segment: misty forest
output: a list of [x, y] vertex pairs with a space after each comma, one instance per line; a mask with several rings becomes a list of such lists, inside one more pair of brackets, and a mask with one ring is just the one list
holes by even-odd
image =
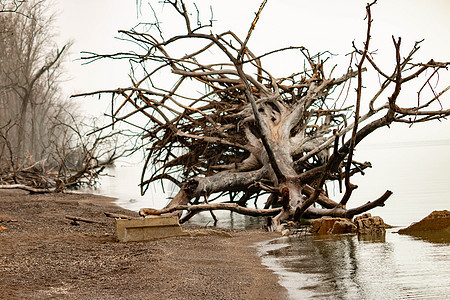
[[117, 143], [120, 132], [96, 132], [88, 135], [100, 120], [83, 118], [72, 104], [65, 99], [61, 90], [60, 83], [67, 78], [64, 73], [63, 61], [70, 48], [70, 43], [58, 47], [55, 43], [54, 16], [49, 13], [50, 9], [45, 1], [0, 1], [0, 128], [0, 181], [3, 188], [20, 188], [36, 193], [61, 192], [68, 188], [81, 185], [93, 186], [104, 167], [110, 164], [118, 157], [126, 155], [127, 151]]
[[[110, 109], [103, 118], [89, 119], [82, 117], [64, 97], [59, 84], [64, 76], [63, 62], [71, 44], [56, 46], [53, 40], [52, 16], [46, 12], [45, 2], [0, 1], [0, 188], [20, 188], [35, 193], [62, 192], [81, 185], [93, 186], [104, 169], [118, 158], [130, 155], [137, 151], [145, 151], [140, 187], [144, 195], [154, 183], [177, 187], [178, 192], [163, 209], [141, 208], [141, 216], [179, 215], [181, 224], [202, 211], [227, 210], [246, 215], [267, 217], [267, 230], [280, 231], [284, 222], [295, 222], [327, 216], [351, 219], [385, 203], [393, 193], [386, 185], [386, 192], [360, 206], [352, 206], [352, 192], [359, 187], [352, 180], [353, 176], [368, 172], [372, 166], [369, 161], [356, 161], [355, 151], [365, 138], [377, 130], [402, 123], [412, 126], [435, 120], [444, 120], [450, 113], [450, 108], [442, 96], [450, 87], [439, 81], [440, 73], [446, 72], [450, 63], [432, 60], [416, 61], [415, 56], [424, 41], [419, 41], [412, 45], [403, 45], [401, 37], [392, 36], [392, 51], [382, 54], [371, 47], [372, 31], [377, 21], [371, 10], [377, 2], [368, 3], [361, 15], [366, 24], [366, 35], [349, 42], [353, 52], [338, 54], [347, 56], [349, 62], [343, 73], [337, 73], [331, 59], [334, 54], [327, 48], [317, 54], [300, 45], [279, 48], [272, 44], [273, 50], [263, 53], [248, 46], [259, 22], [268, 22], [264, 18], [265, 0], [255, 10], [254, 19], [248, 21], [248, 33], [242, 37], [229, 30], [215, 32], [213, 17], [197, 8], [195, 4], [177, 0], [166, 0], [151, 5], [165, 5], [165, 10], [177, 15], [179, 27], [176, 33], [166, 35], [161, 17], [155, 13], [154, 23], [140, 24], [132, 29], [119, 31], [121, 41], [130, 45], [129, 53], [112, 49], [110, 53], [83, 52], [80, 59], [85, 63], [94, 64], [98, 60], [124, 60], [130, 63], [129, 85], [107, 90], [88, 91], [72, 96], [89, 98], [104, 97], [111, 99]], [[264, 65], [266, 59], [287, 54], [301, 57], [304, 62], [295, 73], [276, 77], [272, 75], [270, 64]], [[343, 196], [339, 199], [332, 199], [327, 187], [337, 185]], [[380, 56], [390, 56], [392, 64], [388, 67], [377, 62]], [[262, 200], [265, 207], [256, 207], [252, 204]], [[405, 92], [412, 89], [415, 97]], [[378, 81], [368, 80], [374, 76]]]

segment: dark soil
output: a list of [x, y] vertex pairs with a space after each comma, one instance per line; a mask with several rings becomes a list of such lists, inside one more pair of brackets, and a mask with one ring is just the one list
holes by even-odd
[[[278, 277], [262, 265], [253, 244], [277, 236], [260, 231], [248, 231], [228, 230], [232, 237], [212, 236], [170, 238], [146, 242], [118, 243], [114, 235], [115, 221], [104, 216], [104, 211], [132, 215], [137, 214], [112, 205], [111, 198], [82, 194], [59, 194], [31, 195], [26, 192], [11, 190], [0, 190], [0, 299], [185, 299], [286, 299], [287, 292], [278, 284]], [[95, 220], [100, 223], [82, 223], [72, 225], [66, 214]]]

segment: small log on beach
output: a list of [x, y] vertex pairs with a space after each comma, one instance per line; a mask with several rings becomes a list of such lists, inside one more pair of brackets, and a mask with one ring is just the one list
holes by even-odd
[[108, 212], [104, 212], [105, 216], [108, 217], [118, 219], [126, 219], [130, 220], [135, 219], [139, 219], [136, 217], [134, 217], [122, 214], [112, 213]]
[[77, 222], [94, 223], [102, 223], [94, 220], [93, 220], [81, 217], [72, 216], [68, 215], [66, 215], [65, 218], [66, 218], [73, 221], [72, 222], [71, 224], [75, 225], [79, 225], [78, 224]]

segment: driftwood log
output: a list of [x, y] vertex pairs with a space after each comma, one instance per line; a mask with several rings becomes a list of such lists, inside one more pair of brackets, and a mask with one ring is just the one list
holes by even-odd
[[89, 219], [82, 217], [73, 216], [69, 215], [66, 215], [65, 218], [71, 220], [72, 220], [72, 224], [77, 225], [79, 224], [77, 222], [94, 223], [98, 223], [100, 224], [101, 222]]
[[56, 188], [55, 190], [54, 188], [50, 189], [36, 188], [29, 186], [21, 184], [13, 184], [9, 185], [0, 185], [0, 189], [18, 189], [27, 191], [33, 194], [37, 194], [52, 193], [56, 192]]
[[139, 219], [136, 217], [134, 217], [122, 214], [112, 213], [108, 212], [104, 212], [105, 216], [110, 218], [121, 219], [128, 219], [130, 220], [135, 219]]

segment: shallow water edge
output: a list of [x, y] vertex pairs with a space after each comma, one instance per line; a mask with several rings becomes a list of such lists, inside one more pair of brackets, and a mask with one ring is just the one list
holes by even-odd
[[353, 235], [319, 236], [301, 236], [281, 237], [255, 245], [264, 265], [271, 269], [279, 276], [280, 284], [288, 290], [290, 299], [444, 299], [450, 295], [450, 244], [445, 242], [435, 243], [415, 237], [396, 234], [394, 229], [389, 229], [384, 236], [373, 237]]

